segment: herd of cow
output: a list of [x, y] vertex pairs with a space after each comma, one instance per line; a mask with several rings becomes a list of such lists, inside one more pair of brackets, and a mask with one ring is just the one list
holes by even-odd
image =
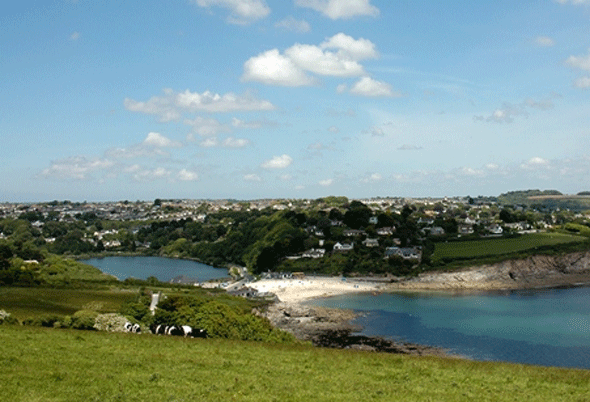
[[[157, 325], [153, 325], [150, 329], [153, 334], [160, 335], [171, 335], [188, 337], [195, 338], [207, 338], [207, 334], [206, 330], [193, 328], [187, 325], [177, 326]], [[137, 333], [141, 333], [141, 328], [139, 324], [133, 324], [127, 321], [124, 325], [125, 332]]]

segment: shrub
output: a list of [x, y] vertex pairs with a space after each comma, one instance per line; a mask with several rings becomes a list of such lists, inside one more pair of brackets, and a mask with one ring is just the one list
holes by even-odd
[[62, 316], [54, 314], [50, 314], [41, 316], [28, 318], [24, 320], [23, 324], [32, 326], [53, 327], [62, 327], [61, 323], [65, 320], [65, 316]]
[[96, 316], [93, 328], [99, 331], [118, 332], [125, 332], [124, 324], [129, 321], [127, 318], [122, 315], [115, 313], [110, 313], [106, 314], [100, 314]]
[[15, 317], [14, 317], [9, 313], [4, 310], [0, 310], [0, 325], [3, 324], [17, 325], [20, 324], [19, 320]]
[[94, 326], [99, 313], [91, 310], [78, 310], [71, 318], [71, 327], [75, 329], [91, 330], [95, 330]]

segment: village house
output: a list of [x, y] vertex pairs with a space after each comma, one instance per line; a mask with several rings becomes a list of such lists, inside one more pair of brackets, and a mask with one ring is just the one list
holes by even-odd
[[354, 249], [354, 243], [343, 243], [337, 242], [333, 247], [333, 251], [336, 252], [345, 252], [350, 251]]
[[378, 247], [379, 245], [378, 239], [373, 239], [367, 238], [361, 243], [367, 247]]
[[420, 261], [422, 253], [421, 249], [418, 247], [403, 247], [405, 248], [397, 247], [387, 247], [385, 251], [385, 258], [389, 258], [393, 256], [398, 256], [404, 259], [409, 260], [415, 259]]

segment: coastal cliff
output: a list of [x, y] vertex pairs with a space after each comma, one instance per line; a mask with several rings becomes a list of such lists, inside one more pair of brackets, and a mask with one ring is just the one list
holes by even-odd
[[395, 289], [438, 290], [483, 290], [518, 289], [566, 286], [590, 283], [590, 251], [566, 254], [558, 256], [537, 255], [520, 260], [510, 260], [488, 265], [473, 267], [454, 272], [431, 272], [422, 274], [417, 277], [398, 282], [391, 286]]

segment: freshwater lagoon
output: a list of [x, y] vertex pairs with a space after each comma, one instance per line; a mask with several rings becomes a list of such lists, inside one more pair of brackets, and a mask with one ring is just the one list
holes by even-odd
[[355, 322], [363, 327], [362, 335], [380, 336], [397, 340], [445, 348], [451, 353], [478, 360], [506, 361], [549, 366], [574, 367], [590, 369], [590, 287], [575, 288], [463, 294], [438, 292], [402, 293], [371, 295], [366, 294], [346, 295], [313, 301], [314, 305], [337, 308], [351, 309], [363, 313]]
[[128, 257], [111, 256], [107, 257], [86, 259], [80, 261], [96, 267], [103, 272], [114, 276], [121, 280], [132, 277], [138, 279], [146, 279], [151, 276], [155, 277], [159, 280], [165, 282], [181, 277], [190, 282], [202, 282], [215, 279], [219, 279], [228, 277], [228, 273], [227, 269], [216, 268], [195, 261], [160, 257]]

